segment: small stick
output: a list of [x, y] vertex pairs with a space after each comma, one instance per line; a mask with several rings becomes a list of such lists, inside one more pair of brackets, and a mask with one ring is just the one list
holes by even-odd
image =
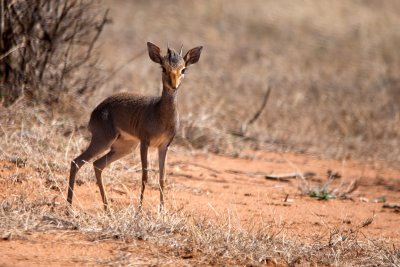
[[289, 179], [302, 178], [300, 177], [307, 178], [314, 177], [316, 174], [313, 172], [298, 173], [298, 172], [282, 174], [269, 174], [262, 172], [247, 172], [235, 170], [227, 170], [224, 172], [235, 174], [250, 176], [264, 176], [265, 179], [275, 180], [284, 181], [289, 181]]
[[265, 178], [268, 179], [291, 179], [303, 177], [314, 177], [316, 174], [312, 172], [307, 172], [303, 173], [293, 172], [295, 173], [279, 174], [273, 174], [265, 175]]
[[8, 51], [2, 55], [0, 55], [0, 61], [12, 53], [16, 51], [21, 48], [25, 47], [25, 42], [22, 42], [22, 43], [12, 48]]
[[289, 195], [290, 194], [286, 194], [284, 201], [285, 202], [287, 202]]
[[251, 119], [246, 122], [242, 124], [241, 130], [241, 134], [244, 136], [247, 130], [247, 127], [252, 124], [258, 119], [265, 107], [268, 101], [269, 96], [271, 91], [271, 87], [270, 85], [265, 93], [262, 103], [260, 107], [255, 113]]
[[384, 203], [383, 208], [396, 209], [396, 210], [399, 209], [400, 211], [400, 204], [385, 204]]
[[172, 163], [170, 163], [171, 166], [175, 165], [179, 165], [183, 164], [183, 165], [187, 164], [185, 165], [190, 165], [202, 168], [219, 174], [220, 172], [221, 174], [221, 172], [215, 169], [196, 163], [194, 163], [183, 161], [176, 161]]
[[236, 170], [232, 170], [228, 169], [229, 170], [225, 170], [225, 172], [233, 174], [236, 174], [250, 176], [265, 176], [268, 174], [261, 172], [249, 172]]

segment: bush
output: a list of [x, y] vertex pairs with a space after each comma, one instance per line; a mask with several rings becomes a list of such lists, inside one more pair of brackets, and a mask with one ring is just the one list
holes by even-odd
[[96, 74], [94, 66], [98, 63], [93, 49], [107, 21], [107, 10], [103, 13], [94, 1], [88, 0], [77, 1], [59, 0], [20, 1], [2, 0], [0, 11], [0, 103], [7, 106], [13, 103], [21, 96], [26, 96], [35, 103], [53, 104], [58, 102], [63, 94], [70, 93], [83, 94], [93, 90], [100, 81]]

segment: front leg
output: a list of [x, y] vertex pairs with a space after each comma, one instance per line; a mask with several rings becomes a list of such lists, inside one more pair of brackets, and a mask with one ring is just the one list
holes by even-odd
[[148, 142], [142, 141], [141, 140], [140, 147], [140, 152], [142, 168], [142, 177], [141, 190], [139, 198], [139, 212], [142, 208], [143, 194], [144, 194], [145, 186], [147, 182], [148, 176], [148, 164], [147, 160], [148, 148]]
[[164, 145], [158, 148], [159, 160], [159, 174], [160, 194], [160, 211], [162, 211], [164, 206], [164, 196], [165, 172], [165, 165], [166, 157], [168, 149], [168, 145]]

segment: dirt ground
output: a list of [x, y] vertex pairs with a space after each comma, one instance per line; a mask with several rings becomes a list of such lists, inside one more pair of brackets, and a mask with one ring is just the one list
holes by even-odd
[[[400, 204], [400, 171], [388, 168], [380, 164], [367, 164], [350, 160], [346, 161], [323, 160], [310, 155], [288, 153], [258, 152], [249, 151], [239, 158], [235, 158], [208, 154], [193, 155], [171, 150], [168, 161], [168, 173], [167, 210], [185, 210], [193, 216], [206, 216], [217, 223], [229, 221], [244, 228], [252, 229], [269, 228], [277, 229], [287, 236], [307, 243], [319, 238], [327, 238], [329, 232], [337, 229], [362, 227], [360, 232], [366, 239], [376, 239], [383, 238], [397, 246], [400, 246], [400, 213], [398, 209], [383, 208], [383, 204]], [[150, 241], [134, 240], [128, 244], [117, 240], [91, 241], [84, 235], [76, 231], [28, 232], [17, 238], [3, 236], [0, 242], [0, 266], [41, 266], [45, 261], [47, 266], [94, 265], [122, 264], [139, 265], [196, 265], [196, 256], [184, 257], [172, 249], [161, 246]], [[264, 178], [266, 174], [277, 174], [314, 172], [315, 176], [306, 180], [314, 186], [326, 182], [328, 169], [339, 176], [328, 188], [344, 192], [352, 181], [357, 181], [358, 187], [342, 199], [319, 200], [303, 194], [299, 188], [302, 179], [274, 180]], [[11, 178], [15, 172], [27, 177], [36, 170], [27, 167], [17, 168], [13, 163], [2, 161], [0, 167], [0, 183], [1, 201], [16, 195], [25, 195], [29, 198], [40, 194], [35, 179], [24, 179], [18, 182]], [[107, 188], [113, 209], [136, 203], [139, 186], [140, 172], [126, 173], [118, 181], [109, 182]], [[74, 207], [90, 212], [102, 212], [101, 198], [96, 184], [93, 178], [76, 187]], [[156, 209], [159, 202], [159, 193], [157, 187], [157, 173], [153, 172], [145, 193], [145, 209]], [[105, 174], [106, 182], [114, 179], [112, 170]], [[137, 164], [136, 159], [128, 159], [128, 164]], [[59, 201], [65, 201], [65, 196], [57, 195]]]

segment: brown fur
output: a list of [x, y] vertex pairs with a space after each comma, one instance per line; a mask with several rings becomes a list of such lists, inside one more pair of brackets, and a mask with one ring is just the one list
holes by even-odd
[[163, 58], [160, 54], [160, 49], [152, 43], [148, 43], [149, 57], [155, 62], [160, 64], [162, 68], [163, 91], [161, 96], [155, 97], [147, 97], [124, 93], [111, 96], [104, 100], [92, 112], [89, 123], [89, 129], [92, 134], [91, 142], [86, 150], [71, 162], [71, 166], [67, 201], [72, 204], [74, 182], [77, 172], [84, 163], [108, 150], [107, 154], [94, 162], [95, 173], [105, 209], [108, 210], [108, 202], [101, 175], [103, 169], [114, 161], [132, 152], [135, 147], [140, 143], [140, 150], [142, 166], [142, 184], [139, 202], [139, 207], [141, 208], [145, 186], [147, 179], [147, 152], [149, 146], [158, 148], [159, 154], [160, 184], [160, 209], [162, 209], [164, 201], [164, 192], [165, 161], [168, 148], [176, 133], [178, 125], [178, 116], [176, 107], [177, 101], [176, 97], [178, 88], [184, 76], [183, 71], [188, 65], [196, 63], [199, 59], [202, 47], [197, 47], [190, 50], [184, 57], [169, 48], [167, 54]]

